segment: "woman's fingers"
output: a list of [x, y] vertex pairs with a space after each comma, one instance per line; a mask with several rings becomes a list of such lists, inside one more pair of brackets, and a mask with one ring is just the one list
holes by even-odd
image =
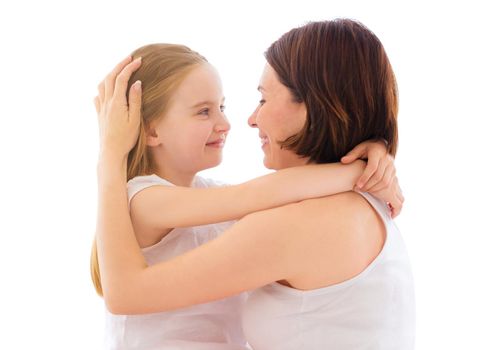
[[115, 100], [120, 101], [123, 103], [127, 104], [126, 95], [127, 88], [129, 80], [132, 74], [140, 67], [141, 63], [141, 57], [138, 57], [132, 62], [126, 65], [121, 71], [116, 78], [115, 88], [113, 96]]
[[139, 125], [141, 113], [141, 109], [142, 89], [141, 81], [138, 80], [132, 85], [129, 91], [129, 99], [128, 103], [129, 107], [129, 122]]
[[113, 95], [114, 94], [116, 77], [130, 62], [132, 58], [130, 55], [124, 59], [118, 64], [115, 67], [106, 77], [104, 81], [104, 101], [109, 101]]
[[101, 104], [99, 96], [96, 96], [94, 99], [94, 103], [97, 114], [99, 115], [101, 106]]
[[98, 86], [98, 97], [100, 101], [100, 105], [103, 105], [105, 100], [105, 85], [103, 80]]

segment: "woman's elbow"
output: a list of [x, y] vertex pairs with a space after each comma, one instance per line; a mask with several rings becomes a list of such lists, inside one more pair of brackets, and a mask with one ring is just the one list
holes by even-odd
[[103, 296], [104, 296], [105, 305], [107, 309], [111, 314], [118, 315], [127, 315], [129, 310], [128, 309], [127, 303], [123, 300], [124, 298], [119, 296], [115, 296], [114, 297], [112, 293], [107, 293], [105, 292]]
[[119, 291], [114, 292], [108, 291], [104, 291], [104, 296], [105, 305], [107, 309], [111, 314], [118, 315], [132, 315], [142, 313], [138, 308], [135, 301], [128, 296], [124, 293]]

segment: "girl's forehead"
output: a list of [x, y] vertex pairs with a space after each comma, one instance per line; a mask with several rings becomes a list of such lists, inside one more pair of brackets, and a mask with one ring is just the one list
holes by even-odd
[[196, 68], [186, 76], [186, 77], [180, 84], [174, 93], [173, 98], [181, 103], [186, 104], [191, 106], [197, 103], [205, 101], [215, 102], [219, 103], [223, 97], [222, 85], [217, 73], [204, 65]]

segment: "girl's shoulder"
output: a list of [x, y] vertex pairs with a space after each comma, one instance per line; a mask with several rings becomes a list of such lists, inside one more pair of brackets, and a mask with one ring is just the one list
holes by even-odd
[[127, 182], [127, 186], [128, 196], [129, 200], [133, 198], [137, 193], [143, 190], [152, 186], [162, 185], [165, 186], [176, 186], [159, 176], [155, 174], [151, 174], [153, 175], [137, 176], [131, 179]]
[[208, 178], [205, 178], [200, 176], [196, 176], [193, 183], [193, 187], [200, 188], [218, 187], [222, 187], [229, 186], [229, 184], [225, 183], [225, 182]]

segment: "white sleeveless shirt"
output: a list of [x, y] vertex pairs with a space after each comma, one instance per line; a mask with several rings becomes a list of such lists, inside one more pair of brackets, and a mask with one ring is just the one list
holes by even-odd
[[[194, 350], [238, 350], [247, 349], [241, 326], [241, 310], [247, 294], [243, 294], [212, 302], [166, 312], [138, 315], [114, 315], [106, 310], [105, 349], [133, 350], [187, 349]], [[234, 221], [222, 223], [186, 228], [175, 228], [155, 245], [142, 249], [143, 254], [148, 264], [158, 263], [189, 251], [217, 237], [234, 223]], [[128, 192], [129, 202], [135, 194], [144, 189], [154, 185], [174, 186], [171, 183], [155, 175], [135, 177], [128, 182]], [[198, 188], [218, 186], [222, 185], [210, 180], [196, 177], [192, 186]]]
[[315, 290], [301, 291], [275, 282], [251, 292], [244, 307], [243, 316], [244, 333], [253, 350], [279, 349], [284, 350], [353, 350], [358, 349], [403, 350], [414, 349], [415, 318], [414, 291], [412, 273], [405, 246], [400, 233], [389, 215], [385, 205], [367, 193], [361, 193], [378, 212], [386, 227], [386, 240], [380, 253], [365, 270], [353, 278], [344, 282]]

